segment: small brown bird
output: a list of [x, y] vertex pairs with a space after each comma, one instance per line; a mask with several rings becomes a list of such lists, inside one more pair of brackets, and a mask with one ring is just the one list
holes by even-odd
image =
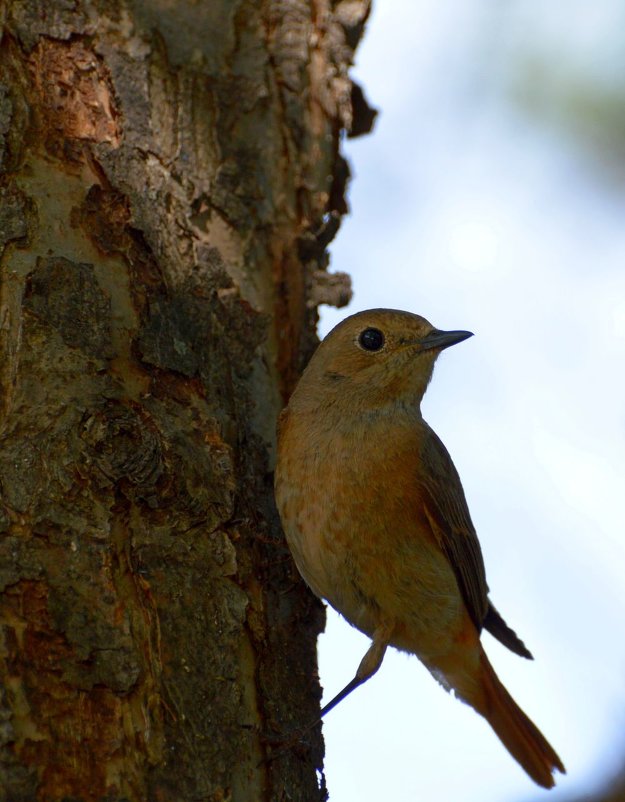
[[417, 655], [436, 679], [486, 718], [507, 749], [536, 783], [547, 788], [554, 786], [553, 771], [566, 771], [558, 755], [501, 684], [480, 643], [483, 627], [516, 654], [531, 659], [531, 654], [490, 602], [481, 551], [457, 471], [443, 443], [422, 418], [420, 404], [432, 376], [435, 361], [441, 351], [472, 336], [468, 331], [438, 331], [426, 319], [408, 312], [378, 309], [355, 314], [337, 325], [315, 352], [279, 421], [275, 486], [277, 503], [287, 540], [299, 571], [314, 593], [327, 601], [352, 624], [373, 640], [352, 681], [320, 711], [322, 716], [378, 670], [389, 645]]

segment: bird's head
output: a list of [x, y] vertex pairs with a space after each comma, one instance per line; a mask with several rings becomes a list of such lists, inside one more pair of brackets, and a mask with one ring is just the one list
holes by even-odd
[[388, 403], [419, 404], [432, 375], [435, 361], [442, 350], [473, 335], [467, 331], [441, 331], [421, 316], [404, 311], [385, 309], [373, 309], [355, 314], [342, 321], [327, 335], [313, 356], [301, 380], [297, 392], [316, 395], [319, 400], [331, 401], [332, 396], [349, 394], [360, 407], [378, 408]]

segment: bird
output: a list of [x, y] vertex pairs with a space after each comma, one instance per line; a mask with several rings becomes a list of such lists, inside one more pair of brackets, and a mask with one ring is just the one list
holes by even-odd
[[352, 314], [337, 325], [317, 347], [278, 420], [274, 493], [285, 536], [297, 569], [311, 590], [372, 640], [352, 680], [320, 711], [320, 718], [379, 670], [388, 646], [416, 655], [441, 685], [484, 717], [512, 756], [539, 786], [553, 788], [555, 770], [565, 774], [565, 767], [551, 745], [509, 694], [489, 661], [479, 636], [486, 630], [515, 654], [533, 660], [531, 653], [490, 602], [483, 557], [459, 475], [444, 444], [422, 417], [421, 404], [440, 352], [473, 336], [465, 330], [441, 331], [416, 313], [391, 309], [373, 309]]

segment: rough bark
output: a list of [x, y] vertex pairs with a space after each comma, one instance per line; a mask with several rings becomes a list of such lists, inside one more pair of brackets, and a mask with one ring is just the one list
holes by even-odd
[[346, 74], [368, 11], [368, 0], [210, 0], [6, 0], [0, 7], [0, 270], [0, 800], [234, 800], [320, 800], [325, 798], [320, 728], [295, 747], [279, 751], [273, 739], [313, 719], [319, 703], [315, 642], [324, 620], [322, 609], [295, 577], [273, 507], [271, 465], [275, 417], [315, 342], [316, 304], [346, 302], [350, 291], [345, 278], [328, 277], [326, 249], [344, 211], [347, 170], [338, 150], [342, 130], [366, 131], [372, 115]]

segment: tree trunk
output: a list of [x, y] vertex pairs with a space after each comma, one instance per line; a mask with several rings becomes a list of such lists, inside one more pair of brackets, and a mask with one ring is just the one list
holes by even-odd
[[319, 700], [315, 641], [324, 621], [322, 609], [296, 578], [274, 511], [271, 474], [275, 419], [315, 341], [316, 304], [347, 302], [348, 280], [328, 277], [326, 248], [345, 210], [346, 166], [338, 151], [342, 129], [366, 130], [369, 111], [346, 74], [368, 11], [368, 1], [240, 0], [5, 0], [0, 10], [4, 31], [0, 47], [0, 439], [0, 800], [128, 800], [324, 800], [320, 727], [295, 746], [281, 750], [278, 738], [315, 718]]

